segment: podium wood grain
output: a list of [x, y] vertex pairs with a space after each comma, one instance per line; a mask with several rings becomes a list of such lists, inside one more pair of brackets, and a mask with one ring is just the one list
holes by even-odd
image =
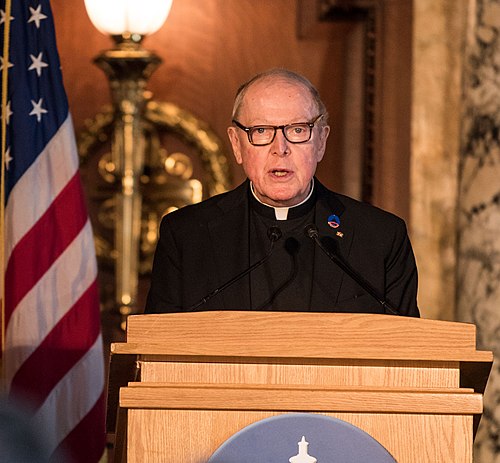
[[[255, 422], [284, 412], [233, 411], [229, 412], [223, 411], [163, 410], [137, 409], [129, 418], [129, 463], [136, 463], [205, 463], [216, 449], [239, 430]], [[321, 413], [348, 422], [365, 431], [389, 450], [398, 463], [463, 463], [472, 461], [472, 418], [468, 416], [438, 415], [432, 414], [387, 414]], [[284, 455], [284, 462], [293, 455]], [[163, 429], [169, 432], [159, 432]]]

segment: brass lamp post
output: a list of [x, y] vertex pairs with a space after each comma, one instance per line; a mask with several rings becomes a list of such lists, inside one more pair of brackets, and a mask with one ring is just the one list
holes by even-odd
[[142, 0], [138, 2], [122, 1], [85, 0], [87, 11], [91, 20], [98, 30], [113, 37], [116, 48], [102, 52], [94, 61], [106, 74], [109, 80], [114, 111], [114, 121], [111, 145], [111, 161], [114, 166], [115, 172], [121, 179], [121, 188], [115, 195], [115, 285], [115, 302], [124, 321], [126, 316], [135, 311], [138, 284], [139, 242], [141, 227], [141, 211], [142, 197], [140, 187], [140, 176], [143, 171], [145, 155], [145, 143], [142, 122], [146, 101], [145, 90], [148, 79], [161, 62], [160, 58], [152, 52], [144, 49], [141, 45], [142, 38], [160, 28], [168, 15], [171, 5], [171, 0]]

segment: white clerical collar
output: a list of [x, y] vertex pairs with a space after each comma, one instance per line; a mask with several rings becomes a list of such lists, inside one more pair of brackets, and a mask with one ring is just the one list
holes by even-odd
[[251, 191], [255, 199], [260, 203], [270, 208], [274, 209], [275, 215], [276, 220], [287, 220], [289, 209], [297, 207], [303, 204], [309, 200], [313, 192], [314, 188], [314, 177], [311, 181], [311, 186], [310, 191], [308, 195], [304, 200], [297, 204], [292, 206], [286, 207], [277, 207], [269, 205], [263, 202], [259, 199], [255, 193], [253, 184], [250, 180], [250, 185]]

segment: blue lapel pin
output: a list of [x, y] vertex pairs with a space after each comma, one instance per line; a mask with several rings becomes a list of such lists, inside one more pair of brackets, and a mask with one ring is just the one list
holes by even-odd
[[340, 219], [337, 215], [333, 214], [329, 216], [327, 220], [330, 227], [335, 229], [339, 227], [340, 225]]

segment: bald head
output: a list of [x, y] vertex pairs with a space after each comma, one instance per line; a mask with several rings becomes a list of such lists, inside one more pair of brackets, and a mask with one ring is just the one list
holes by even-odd
[[318, 91], [307, 78], [290, 70], [278, 68], [275, 68], [255, 75], [252, 79], [241, 85], [236, 94], [232, 114], [232, 118], [237, 120], [240, 116], [242, 108], [245, 103], [245, 97], [249, 89], [256, 84], [268, 82], [273, 83], [281, 81], [290, 84], [298, 85], [306, 89], [311, 98], [311, 102], [315, 107], [317, 114], [323, 114], [321, 125], [328, 125], [328, 113]]

